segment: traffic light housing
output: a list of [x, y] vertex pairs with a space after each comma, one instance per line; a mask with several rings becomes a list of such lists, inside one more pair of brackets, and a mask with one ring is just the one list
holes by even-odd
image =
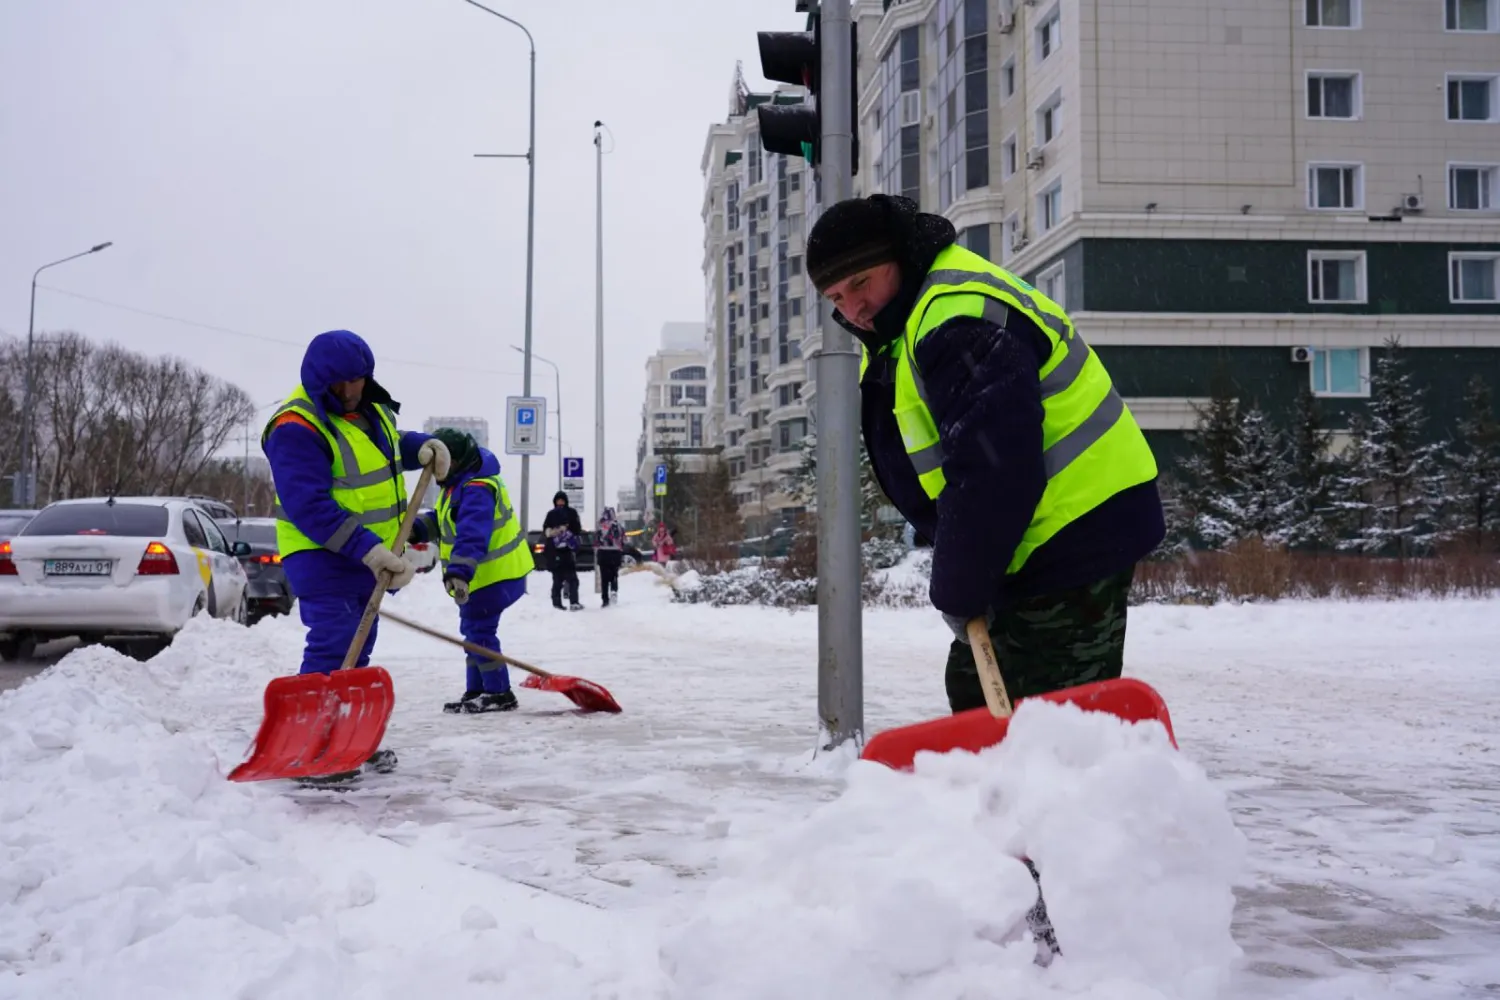
[[[801, 32], [757, 32], [763, 76], [771, 81], [802, 86], [807, 92], [802, 102], [795, 104], [762, 103], [757, 109], [762, 146], [767, 152], [802, 156], [815, 167], [821, 162], [822, 110], [821, 85], [822, 41], [820, 17], [815, 10], [808, 17], [809, 29]], [[851, 138], [851, 173], [858, 173], [857, 30], [851, 22], [850, 74], [848, 115]], [[809, 4], [800, 0], [796, 10], [805, 11]]]

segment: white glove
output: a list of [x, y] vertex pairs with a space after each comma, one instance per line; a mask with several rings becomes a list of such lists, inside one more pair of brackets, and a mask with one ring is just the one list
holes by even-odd
[[466, 603], [469, 598], [469, 582], [455, 576], [450, 576], [445, 579], [446, 590], [457, 606], [461, 606]]
[[411, 582], [415, 574], [415, 567], [383, 544], [378, 544], [366, 553], [361, 561], [374, 572], [379, 580], [382, 574], [390, 574], [390, 579], [384, 582], [385, 589], [399, 589]]
[[451, 463], [451, 456], [445, 444], [437, 438], [430, 438], [422, 443], [417, 454], [417, 458], [420, 465], [426, 467], [430, 466], [435, 479], [441, 480], [446, 478], [449, 472]]

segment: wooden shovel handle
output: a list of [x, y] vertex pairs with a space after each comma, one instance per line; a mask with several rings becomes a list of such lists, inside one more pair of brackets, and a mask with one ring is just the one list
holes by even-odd
[[967, 632], [988, 708], [994, 717], [1003, 719], [1012, 716], [1013, 708], [1004, 683], [990, 637], [985, 616], [972, 618], [966, 625]]
[[[377, 573], [375, 587], [364, 611], [353, 639], [340, 668], [347, 669], [354, 667], [378, 612], [383, 596], [393, 577], [386, 573]], [[418, 514], [420, 502], [424, 496], [433, 477], [431, 465], [423, 467], [414, 492], [390, 549], [398, 556], [402, 555], [405, 545]]]
[[403, 617], [386, 610], [381, 612], [382, 617], [429, 636], [462, 648], [466, 651], [478, 655], [518, 668], [542, 678], [548, 678], [554, 675], [543, 670], [514, 659], [489, 648], [480, 646]]

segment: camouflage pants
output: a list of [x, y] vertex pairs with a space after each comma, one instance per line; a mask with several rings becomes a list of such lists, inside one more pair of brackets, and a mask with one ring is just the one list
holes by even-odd
[[[989, 631], [1007, 690], [1013, 700], [1100, 680], [1118, 678], [1122, 673], [1128, 595], [1134, 574], [1134, 568], [1079, 588], [1042, 595], [1021, 602], [997, 614]], [[950, 648], [944, 677], [950, 705], [954, 713], [986, 705], [971, 647], [955, 639]]]

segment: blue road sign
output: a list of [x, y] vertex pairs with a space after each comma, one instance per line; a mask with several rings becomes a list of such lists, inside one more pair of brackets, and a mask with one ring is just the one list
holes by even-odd
[[517, 423], [521, 425], [533, 425], [536, 421], [536, 409], [529, 407], [521, 407], [517, 409]]
[[667, 466], [664, 464], [657, 464], [655, 471], [654, 483], [658, 484], [665, 484], [667, 480]]
[[584, 459], [581, 457], [565, 457], [563, 460], [563, 476], [566, 478], [582, 478], [584, 475]]

